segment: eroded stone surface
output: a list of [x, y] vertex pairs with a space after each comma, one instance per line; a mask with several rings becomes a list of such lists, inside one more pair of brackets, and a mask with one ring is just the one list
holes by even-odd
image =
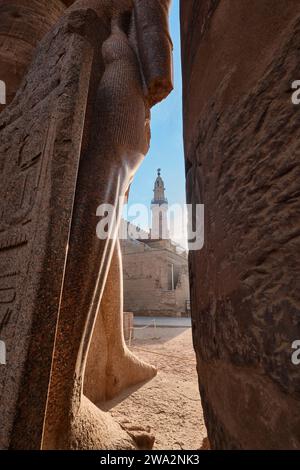
[[[107, 299], [111, 312], [102, 310], [104, 328], [102, 332], [108, 346], [105, 391], [111, 397], [130, 384], [145, 378], [144, 369], [154, 374], [154, 369], [141, 363], [125, 349], [122, 333], [122, 282], [119, 255], [116, 264], [118, 279], [106, 285], [116, 241], [118, 226], [114, 227], [109, 240], [99, 240], [96, 235], [98, 205], [102, 203], [116, 204], [127, 192], [135, 172], [149, 147], [149, 127], [150, 107], [168, 94], [171, 88], [171, 47], [166, 26], [167, 1], [161, 5], [155, 0], [140, 2], [105, 0], [101, 1], [79, 1], [41, 42], [29, 71], [13, 102], [1, 115], [1, 216], [0, 235], [1, 309], [1, 338], [7, 342], [8, 365], [1, 369], [1, 447], [36, 449], [40, 448], [79, 449], [132, 449], [141, 446], [139, 437], [129, 435], [83, 395], [83, 382], [88, 351], [101, 301]], [[157, 49], [156, 60], [152, 68], [143, 55], [138, 61], [139, 47], [145, 39]], [[152, 33], [153, 11], [156, 7], [163, 15], [158, 15], [162, 33], [160, 43]], [[152, 6], [152, 14], [145, 14], [139, 38], [137, 17], [144, 5], [145, 12]], [[105, 343], [104, 339], [99, 345], [99, 361]], [[147, 75], [143, 70], [147, 66]]]
[[190, 269], [194, 341], [197, 354], [200, 389], [210, 441], [214, 448], [296, 449], [300, 447], [300, 368], [291, 363], [292, 342], [300, 337], [299, 304], [299, 212], [299, 109], [291, 104], [291, 84], [299, 74], [300, 6], [293, 1], [246, 0], [218, 1], [183, 0], [181, 6], [184, 89], [184, 124], [188, 195], [188, 202], [205, 203], [205, 248], [200, 252], [191, 252]]
[[1, 227], [0, 231], [1, 313], [1, 339], [5, 340], [7, 347], [7, 366], [1, 366], [1, 447], [39, 448], [41, 442], [57, 318], [72, 211], [90, 76], [93, 61], [94, 45], [87, 39], [87, 30], [96, 27], [94, 14], [81, 17], [82, 35], [74, 32], [77, 26], [75, 18], [60, 24], [42, 43], [29, 73], [12, 106], [6, 108], [0, 119], [1, 141]]
[[[53, 27], [65, 10], [65, 7], [60, 0], [25, 0], [0, 0], [0, 80], [4, 81], [6, 85], [6, 105], [11, 102], [17, 91], [32, 59], [33, 54], [37, 44], [49, 30]], [[0, 112], [4, 109], [4, 105], [0, 105]]]
[[[122, 330], [121, 283], [121, 268], [117, 278], [109, 282], [111, 260], [116, 246], [116, 240], [122, 207], [120, 202], [127, 192], [130, 184], [149, 147], [150, 106], [161, 99], [161, 89], [157, 88], [149, 94], [145, 92], [143, 80], [143, 67], [138, 59], [139, 43], [136, 39], [137, 22], [131, 1], [78, 2], [72, 10], [95, 5], [94, 10], [103, 24], [109, 26], [109, 35], [102, 44], [102, 54], [104, 65], [104, 73], [99, 79], [94, 95], [90, 92], [90, 98], [93, 103], [92, 120], [88, 131], [88, 145], [83, 150], [78, 174], [69, 245], [56, 339], [45, 427], [44, 448], [82, 448], [84, 441], [79, 433], [83, 417], [86, 424], [88, 403], [83, 398], [83, 384], [88, 352], [97, 317], [103, 315], [104, 334], [107, 339], [108, 352], [104, 380], [97, 383], [105, 390], [105, 396], [110, 398], [129, 385], [152, 377], [155, 372], [153, 368], [142, 363], [125, 348], [124, 341], [120, 334]], [[109, 237], [104, 240], [96, 237], [96, 229], [98, 221], [97, 210], [100, 204], [112, 204], [116, 209], [117, 225], [109, 227]], [[90, 428], [95, 430], [94, 448], [100, 448], [101, 434], [97, 435], [99, 417], [95, 416], [94, 422], [89, 423]], [[155, 44], [158, 60], [165, 62], [164, 46]], [[151, 27], [151, 16], [147, 25], [143, 24], [143, 37]], [[171, 61], [165, 65], [170, 77], [161, 77], [171, 81]], [[170, 44], [169, 39], [166, 44], [170, 55]], [[101, 445], [106, 448], [107, 444], [104, 440]], [[150, 3], [145, 2], [145, 11]], [[165, 96], [170, 92], [166, 89]]]

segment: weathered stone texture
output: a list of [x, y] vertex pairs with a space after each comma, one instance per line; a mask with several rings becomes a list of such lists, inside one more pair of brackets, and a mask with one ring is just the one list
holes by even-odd
[[[7, 91], [7, 95], [6, 100], [7, 104], [11, 102], [17, 91], [32, 59], [33, 54], [37, 44], [56, 22], [63, 13], [65, 9], [65, 5], [59, 0], [0, 0], [0, 79], [6, 83]], [[4, 109], [4, 106], [0, 105], [0, 111]]]
[[214, 1], [182, 0], [181, 6], [184, 95], [184, 125], [188, 202], [205, 204], [205, 245], [203, 251], [190, 253], [190, 272], [194, 343], [197, 355], [200, 389], [210, 441], [214, 448], [296, 449], [300, 447], [300, 367], [291, 364], [292, 342], [300, 337], [299, 253], [300, 249], [299, 160], [300, 152], [298, 134], [300, 122], [300, 109], [291, 103], [291, 83], [299, 77], [300, 5], [292, 0], [228, 0]]
[[[107, 339], [108, 361], [105, 368], [100, 347], [98, 351], [100, 365], [104, 367], [104, 382], [99, 373], [99, 394], [112, 398], [130, 385], [153, 377], [155, 369], [139, 361], [125, 346], [122, 334], [122, 275], [119, 249], [116, 256], [118, 224], [110, 225], [104, 240], [95, 234], [99, 219], [98, 207], [103, 204], [114, 205], [118, 220], [122, 210], [122, 201], [137, 170], [149, 148], [150, 126], [150, 105], [160, 100], [166, 82], [165, 97], [168, 93], [171, 85], [171, 60], [165, 61], [167, 56], [171, 59], [171, 50], [168, 37], [164, 40], [166, 33], [162, 30], [160, 46], [155, 45], [158, 60], [149, 70], [157, 79], [162, 80], [162, 87], [145, 94], [142, 78], [144, 68], [143, 57], [140, 61], [135, 51], [153, 28], [153, 19], [150, 15], [141, 32], [142, 40], [135, 41], [136, 34], [140, 29], [131, 0], [93, 2], [98, 18], [107, 26], [108, 36], [104, 42], [98, 39], [105, 67], [103, 74], [98, 75], [97, 92], [89, 95], [93, 106], [93, 115], [89, 125], [88, 146], [82, 152], [78, 174], [67, 260], [56, 338], [45, 428], [46, 448], [89, 448], [93, 441], [93, 448], [128, 448], [128, 444], [112, 434], [110, 441], [103, 439], [101, 428], [109, 419], [99, 411], [91, 423], [90, 406], [83, 396], [84, 378], [88, 353], [93, 333], [98, 327]], [[80, 432], [81, 427], [91, 429], [89, 445]], [[91, 1], [78, 1], [74, 8], [91, 7]], [[155, 0], [148, 1], [144, 2], [145, 11]], [[158, 16], [156, 20], [159, 29], [162, 19]], [[165, 73], [159, 79], [162, 69]], [[156, 67], [161, 62], [162, 68]]]
[[[0, 114], [0, 327], [1, 339], [7, 346], [7, 363], [0, 368], [0, 448], [29, 449], [134, 449], [141, 446], [141, 436], [133, 436], [124, 430], [82, 393], [89, 349], [94, 352], [100, 364], [96, 390], [89, 390], [87, 377], [85, 388], [88, 396], [111, 398], [129, 386], [153, 377], [157, 370], [136, 358], [126, 347], [122, 332], [123, 300], [121, 258], [117, 237], [118, 223], [112, 227], [104, 240], [97, 236], [98, 204], [111, 203], [121, 213], [119, 202], [125, 195], [137, 169], [149, 147], [150, 131], [150, 106], [167, 96], [172, 87], [171, 66], [171, 46], [167, 28], [168, 0], [161, 4], [154, 0], [134, 4], [129, 0], [79, 0], [55, 25], [40, 43], [29, 66], [30, 52], [26, 58], [26, 68], [19, 67], [20, 75], [30, 68], [20, 87], [12, 79], [13, 89], [19, 88], [13, 102]], [[137, 57], [149, 38], [157, 50], [155, 64], [146, 64], [147, 56]], [[39, 6], [47, 7], [44, 2], [30, 4], [34, 10], [31, 16], [28, 2], [23, 2], [28, 8], [23, 20], [31, 26], [31, 19], [40, 25]], [[152, 30], [161, 31], [159, 47]], [[15, 39], [13, 50], [20, 56], [19, 42]], [[151, 13], [153, 5], [161, 14], [154, 18]], [[31, 48], [38, 42], [38, 34], [33, 34]], [[26, 39], [26, 29], [21, 25], [21, 39]], [[144, 22], [139, 25], [138, 10]], [[149, 74], [142, 79], [145, 66]]]
[[[1, 139], [0, 144], [0, 214], [0, 333], [7, 346], [7, 365], [0, 368], [0, 412], [1, 418], [0, 447], [39, 449], [41, 445], [43, 427], [57, 320], [72, 211], [90, 78], [94, 55], [94, 45], [89, 41], [88, 34], [95, 26], [95, 14], [81, 16], [79, 23], [75, 15], [57, 26], [53, 31], [40, 45], [30, 71], [16, 97], [13, 106], [8, 106], [1, 115], [0, 122]], [[47, 67], [43, 67], [47, 57]]]

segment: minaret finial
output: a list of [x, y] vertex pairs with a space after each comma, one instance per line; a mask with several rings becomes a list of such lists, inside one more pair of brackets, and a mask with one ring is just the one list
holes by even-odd
[[161, 176], [161, 170], [159, 167], [157, 170], [158, 175], [155, 181], [154, 186], [154, 197], [151, 202], [152, 218], [152, 226], [151, 233], [155, 238], [160, 240], [169, 238], [168, 223], [168, 201], [165, 195], [165, 189], [164, 182]]

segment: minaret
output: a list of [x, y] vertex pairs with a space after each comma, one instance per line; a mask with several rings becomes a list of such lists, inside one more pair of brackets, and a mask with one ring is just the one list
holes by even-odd
[[161, 177], [161, 169], [157, 169], [158, 174], [154, 186], [154, 197], [151, 203], [152, 219], [151, 239], [169, 239], [168, 220], [167, 221], [168, 207], [168, 201], [165, 195], [165, 188], [163, 179]]

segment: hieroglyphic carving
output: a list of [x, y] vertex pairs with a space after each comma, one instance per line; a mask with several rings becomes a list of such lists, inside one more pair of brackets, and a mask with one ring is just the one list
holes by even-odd
[[3, 318], [0, 322], [0, 334], [4, 328], [8, 325], [12, 315], [13, 311], [12, 309], [8, 307], [5, 313]]
[[7, 249], [13, 248], [26, 244], [28, 241], [27, 233], [21, 231], [17, 231], [15, 230], [13, 231], [9, 231], [3, 234], [0, 234], [0, 251], [6, 250]]
[[15, 278], [16, 294], [15, 300], [9, 304], [5, 302], [13, 299], [12, 291], [3, 290], [3, 302], [0, 306], [1, 338], [7, 349], [7, 365], [0, 368], [0, 448], [40, 448], [56, 325], [71, 218], [90, 79], [94, 56], [99, 57], [97, 30], [104, 36], [99, 27], [99, 22], [95, 14], [88, 12], [63, 19], [41, 44], [24, 83], [24, 88], [11, 105], [2, 112], [0, 118], [1, 147], [0, 152], [0, 275], [5, 276], [0, 283], [6, 290], [13, 287], [7, 274], [20, 271]]
[[[78, 404], [79, 389], [83, 384], [84, 363], [98, 302], [90, 303], [93, 291], [89, 289], [86, 302], [80, 291], [86, 284], [74, 281], [74, 275], [92, 286], [97, 300], [105, 281], [114, 245], [98, 247], [94, 226], [94, 204], [106, 194], [108, 198], [125, 194], [132, 177], [148, 148], [149, 130], [149, 108], [167, 95], [171, 89], [171, 48], [167, 25], [167, 17], [169, 0], [138, 2], [132, 12], [133, 43], [123, 28], [128, 18], [128, 9], [133, 9], [132, 1], [112, 1], [106, 2], [77, 2], [75, 11], [70, 10], [53, 31], [41, 42], [22, 89], [0, 123], [1, 138], [9, 143], [2, 169], [0, 195], [0, 230], [7, 241], [5, 255], [0, 249], [0, 273], [19, 266], [21, 272], [14, 302], [17, 321], [13, 318], [10, 305], [3, 313], [9, 356], [6, 377], [1, 376], [3, 387], [0, 392], [0, 447], [39, 449], [42, 444], [47, 447], [107, 448], [114, 441], [122, 448], [132, 449], [135, 445], [130, 436], [112, 422], [81, 394], [82, 405], [73, 413]], [[67, 348], [59, 339], [70, 311], [76, 327]], [[120, 254], [115, 259], [116, 295], [108, 293], [107, 299], [114, 298], [118, 305], [112, 307], [119, 314], [121, 310], [119, 280]], [[79, 309], [79, 316], [71, 306], [67, 312], [68, 296], [75, 285], [80, 301], [85, 301], [88, 308]], [[28, 234], [28, 246], [13, 246], [11, 235], [16, 230]], [[73, 269], [78, 246], [83, 261], [84, 269]], [[16, 137], [11, 123], [21, 108], [22, 112]], [[63, 401], [55, 399], [57, 383], [63, 384]], [[76, 429], [82, 429], [81, 420], [85, 420], [85, 429], [91, 429], [88, 440]], [[127, 350], [121, 359], [134, 367], [136, 363]], [[86, 272], [85, 248], [93, 258], [90, 264], [91, 272]], [[111, 173], [115, 163], [121, 179], [119, 190], [115, 184], [117, 176]], [[68, 377], [59, 378], [64, 372], [56, 358], [68, 365]], [[80, 366], [80, 377], [74, 377], [72, 367], [75, 363]], [[88, 217], [88, 224], [75, 212], [81, 208]], [[83, 343], [81, 357], [75, 358], [78, 342]], [[118, 363], [118, 370], [127, 370], [111, 355], [111, 365]], [[93, 111], [97, 116], [95, 128], [90, 130]], [[103, 266], [100, 275], [94, 267], [95, 261]], [[82, 149], [84, 139], [91, 141], [84, 153]], [[111, 330], [109, 343], [113, 343], [116, 333]], [[107, 325], [112, 316], [105, 309]], [[102, 436], [102, 428], [109, 429], [108, 436]], [[148, 92], [143, 87], [143, 68]], [[133, 49], [138, 49], [142, 67]], [[84, 242], [83, 235], [92, 240], [92, 244]], [[149, 56], [149, 42], [155, 58]], [[51, 129], [45, 136], [45, 123]], [[46, 142], [47, 148], [40, 148], [40, 142]], [[45, 417], [49, 419], [46, 437]], [[67, 432], [59, 433], [61, 424]], [[158, 12], [153, 21], [153, 8]], [[97, 109], [92, 101], [97, 97]], [[91, 180], [85, 188], [86, 177]], [[109, 163], [108, 174], [104, 164]]]
[[[30, 218], [29, 215], [33, 208], [35, 200], [35, 192], [38, 187], [42, 165], [42, 160], [45, 129], [30, 129], [24, 133], [25, 137], [23, 142], [19, 144], [18, 149], [12, 148], [9, 153], [13, 157], [8, 160], [10, 168], [9, 172], [13, 177], [7, 178], [1, 191], [0, 210], [0, 232], [7, 230], [10, 226], [19, 224]], [[32, 141], [28, 138], [32, 135]], [[35, 149], [34, 145], [35, 141], [37, 145]]]
[[18, 272], [10, 272], [0, 276], [0, 335], [5, 327], [7, 327], [14, 311], [14, 306], [16, 301], [17, 295], [16, 288], [17, 290], [17, 278], [19, 274]]

